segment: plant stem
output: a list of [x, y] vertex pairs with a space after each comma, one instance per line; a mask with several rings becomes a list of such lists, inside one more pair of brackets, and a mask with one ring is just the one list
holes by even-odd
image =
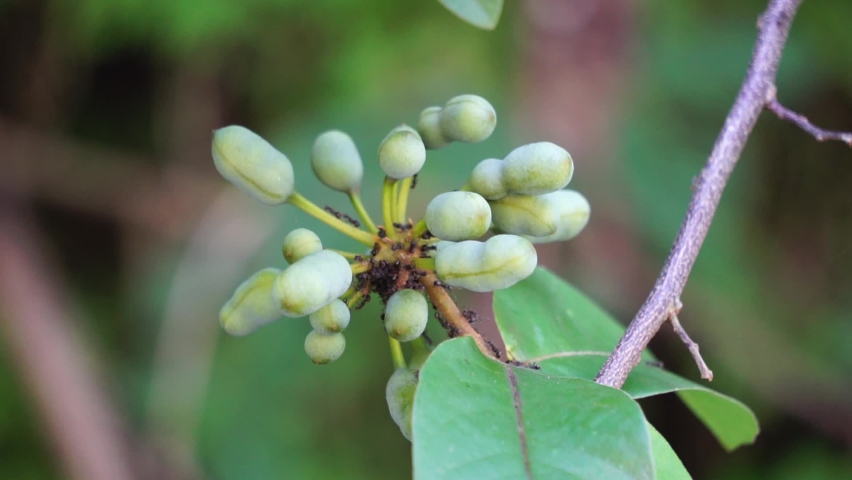
[[490, 358], [495, 358], [495, 354], [481, 335], [473, 328], [444, 288], [436, 285], [437, 277], [433, 272], [420, 279], [420, 283], [424, 286], [429, 297], [448, 325], [460, 335], [472, 337], [481, 351]]
[[368, 246], [375, 245], [375, 239], [371, 234], [342, 221], [319, 207], [297, 192], [293, 192], [288, 199], [287, 202], [301, 209], [306, 213], [323, 222], [342, 233]]
[[353, 275], [356, 275], [370, 270], [372, 266], [367, 263], [359, 263], [361, 262], [357, 263], [350, 264], [351, 270]]
[[393, 209], [395, 205], [395, 198], [393, 194], [395, 185], [397, 181], [389, 177], [385, 177], [382, 193], [382, 206], [384, 226], [388, 233], [395, 232], [393, 225], [394, 222]]
[[419, 269], [424, 270], [435, 270], [435, 262], [434, 258], [414, 258], [413, 261], [414, 265]]
[[404, 179], [400, 182], [398, 182], [400, 185], [398, 195], [398, 201], [396, 214], [397, 222], [404, 225], [407, 224], [407, 207], [413, 178], [409, 177]]
[[411, 236], [416, 239], [422, 236], [428, 229], [424, 218], [417, 222], [413, 227], [411, 231]]
[[378, 232], [378, 230], [365, 208], [360, 197], [360, 192], [354, 191], [349, 191], [349, 198], [356, 212], [363, 222], [368, 231], [374, 234]]
[[351, 252], [335, 249], [325, 249], [336, 253], [337, 253], [345, 258], [349, 260], [354, 260], [356, 256], [360, 255], [352, 252]]
[[351, 309], [364, 295], [362, 291], [355, 291], [346, 301], [346, 303], [347, 307]]
[[406, 362], [402, 350], [401, 345], [399, 341], [389, 336], [388, 338], [390, 347], [393, 364], [396, 369], [407, 368]]

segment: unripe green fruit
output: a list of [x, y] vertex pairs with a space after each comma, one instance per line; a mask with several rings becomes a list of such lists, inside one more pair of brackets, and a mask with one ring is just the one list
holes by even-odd
[[444, 147], [451, 142], [444, 138], [440, 126], [440, 122], [442, 107], [435, 106], [424, 109], [421, 113], [418, 122], [417, 129], [426, 148], [436, 150]]
[[502, 234], [492, 237], [485, 242], [466, 241], [448, 245], [435, 253], [435, 272], [444, 283], [477, 292], [486, 292], [509, 287], [532, 274], [537, 264], [537, 255], [534, 247], [529, 241], [519, 236]]
[[493, 227], [502, 232], [517, 235], [526, 235], [540, 237], [555, 233], [559, 224], [560, 216], [559, 206], [548, 200], [547, 195], [535, 196], [510, 194], [498, 200], [490, 202], [493, 218]]
[[363, 164], [355, 143], [350, 136], [340, 130], [332, 130], [319, 135], [315, 141], [312, 149], [311, 158], [312, 169], [321, 182], [330, 188], [345, 193], [360, 190], [363, 173]]
[[408, 342], [417, 338], [424, 332], [428, 319], [428, 304], [423, 294], [414, 290], [406, 289], [395, 292], [387, 301], [384, 313], [384, 321], [386, 330], [390, 336], [401, 342]]
[[311, 331], [307, 336], [305, 340], [305, 351], [312, 362], [319, 365], [326, 364], [338, 359], [343, 353], [345, 349], [346, 343], [344, 335], [340, 333], [323, 334], [317, 331]]
[[345, 302], [341, 300], [337, 299], [313, 313], [309, 317], [312, 327], [317, 331], [324, 334], [328, 334], [340, 332], [346, 329], [350, 321], [350, 311]]
[[352, 276], [351, 268], [346, 259], [337, 253], [327, 250], [322, 250], [306, 256], [284, 270], [277, 278], [273, 286], [272, 295], [283, 315], [294, 318], [309, 315], [335, 300], [347, 290], [351, 283]]
[[497, 159], [485, 159], [478, 163], [472, 171], [468, 184], [471, 190], [479, 194], [488, 200], [497, 200], [507, 195], [506, 189], [503, 183], [502, 173], [504, 161]]
[[271, 295], [272, 286], [280, 271], [274, 268], [266, 268], [255, 273], [241, 284], [220, 311], [219, 319], [221, 325], [226, 332], [235, 336], [243, 336], [252, 332], [261, 326], [272, 322], [280, 318], [281, 314]]
[[288, 233], [284, 240], [282, 249], [283, 255], [287, 262], [291, 264], [310, 254], [317, 252], [323, 249], [322, 243], [319, 237], [313, 231], [303, 228], [299, 228]]
[[559, 190], [565, 187], [571, 180], [573, 173], [573, 162], [569, 153], [561, 147], [549, 142], [540, 142], [519, 147], [512, 151], [503, 161], [502, 178], [504, 186], [508, 192], [526, 195], [539, 195]]
[[443, 137], [448, 140], [472, 143], [482, 141], [488, 138], [494, 130], [497, 120], [495, 111], [491, 104], [483, 98], [475, 95], [462, 95], [453, 98], [447, 102], [440, 115], [440, 126]]
[[584, 228], [588, 222], [590, 215], [590, 206], [587, 199], [581, 194], [572, 190], [561, 190], [542, 196], [547, 198], [548, 203], [557, 211], [558, 219], [556, 231], [552, 234], [540, 237], [526, 237], [534, 243], [544, 243], [570, 240], [579, 234]]
[[486, 200], [477, 193], [461, 191], [441, 193], [427, 205], [425, 217], [426, 224], [430, 232], [437, 237], [446, 240], [455, 241], [473, 239], [478, 238], [486, 233], [491, 224], [491, 210]]
[[426, 157], [425, 147], [418, 132], [406, 125], [400, 125], [392, 130], [385, 138], [380, 145], [378, 155], [380, 166], [387, 176], [397, 180], [413, 176], [419, 172], [425, 163]]
[[386, 398], [390, 414], [395, 423], [398, 425], [403, 435], [410, 441], [412, 440], [412, 419], [414, 399], [418, 383], [418, 379], [415, 372], [405, 368], [399, 368], [393, 373], [388, 382], [386, 388]]
[[294, 172], [289, 159], [257, 134], [241, 126], [233, 125], [213, 131], [212, 152], [215, 165], [220, 174], [240, 189], [263, 204], [276, 205], [284, 203], [294, 190]]

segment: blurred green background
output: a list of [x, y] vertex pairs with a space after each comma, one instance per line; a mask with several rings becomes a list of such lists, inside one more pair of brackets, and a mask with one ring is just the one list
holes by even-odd
[[[410, 476], [409, 446], [388, 416], [383, 388], [392, 368], [375, 302], [352, 320], [345, 357], [330, 366], [316, 367], [302, 353], [308, 321], [281, 321], [245, 338], [229, 338], [219, 332], [216, 312], [242, 278], [267, 265], [283, 265], [279, 241], [294, 227], [316, 228], [329, 246], [354, 249], [354, 245], [291, 207], [272, 209], [251, 203], [217, 176], [209, 154], [210, 130], [236, 122], [261, 133], [293, 160], [299, 191], [318, 203], [351, 212], [344, 195], [324, 189], [309, 171], [308, 150], [317, 133], [336, 127], [353, 135], [367, 164], [365, 203], [378, 214], [379, 170], [372, 157], [385, 133], [399, 122], [415, 123], [420, 110], [466, 92], [491, 99], [500, 120], [494, 136], [484, 144], [455, 146], [431, 154], [412, 201], [418, 215], [434, 193], [460, 186], [478, 159], [504, 156], [514, 145], [542, 139], [559, 143], [575, 155], [574, 187], [588, 196], [594, 212], [587, 230], [571, 243], [540, 248], [541, 261], [578, 285], [626, 324], [649, 292], [685, 212], [692, 179], [700, 170], [744, 76], [764, 1], [577, 0], [508, 2], [497, 30], [485, 33], [460, 21], [436, 2], [122, 0], [0, 1], [0, 177], [0, 232], [21, 239], [27, 256], [0, 241], [0, 339], [0, 476], [13, 479], [82, 478], [72, 450], [98, 445], [96, 435], [113, 431], [114, 459], [90, 447], [90, 462], [130, 466], [134, 478], [406, 478]], [[756, 444], [727, 455], [673, 395], [642, 404], [696, 478], [852, 478], [852, 152], [842, 144], [821, 143], [765, 113], [739, 163], [684, 296], [683, 321], [717, 375], [712, 387], [745, 401], [756, 411], [763, 428]], [[825, 127], [852, 130], [852, 1], [825, 0], [805, 3], [795, 21], [778, 80], [779, 100]], [[666, 327], [651, 346], [668, 368], [693, 379], [699, 375], [686, 350]], [[114, 412], [115, 422], [89, 421], [87, 404]], [[488, 317], [487, 295], [460, 299]], [[39, 315], [38, 305], [57, 305], [56, 316]], [[74, 381], [80, 368], [93, 384]]]

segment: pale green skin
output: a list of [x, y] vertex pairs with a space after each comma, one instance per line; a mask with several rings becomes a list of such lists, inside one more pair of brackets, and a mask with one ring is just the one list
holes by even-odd
[[531, 275], [537, 265], [537, 256], [534, 246], [528, 240], [515, 235], [501, 234], [490, 238], [486, 242], [466, 241], [448, 245], [435, 253], [435, 270], [437, 275], [444, 283], [477, 292], [487, 292], [509, 287]]
[[503, 185], [509, 193], [528, 195], [540, 195], [563, 189], [570, 181], [573, 174], [573, 162], [569, 153], [561, 147], [549, 142], [540, 142], [519, 147], [512, 151], [503, 161], [502, 177]]
[[507, 191], [503, 183], [502, 173], [503, 167], [503, 161], [498, 159], [485, 159], [478, 163], [474, 168], [469, 179], [468, 184], [471, 190], [479, 194], [487, 200], [497, 200], [507, 195]]
[[350, 321], [351, 313], [345, 302], [341, 300], [337, 299], [313, 313], [309, 317], [311, 325], [316, 331], [326, 334], [341, 332], [346, 329]]
[[499, 200], [489, 202], [492, 210], [492, 223], [494, 228], [502, 232], [517, 235], [526, 235], [536, 237], [541, 237], [553, 234], [557, 231], [560, 219], [560, 210], [558, 205], [550, 201], [547, 195], [536, 196], [511, 194]]
[[424, 109], [420, 114], [417, 126], [418, 131], [426, 148], [434, 150], [442, 148], [448, 145], [450, 141], [444, 138], [440, 126], [440, 120], [442, 107], [434, 106]]
[[351, 268], [346, 259], [337, 253], [327, 250], [322, 250], [304, 257], [288, 267], [277, 277], [272, 290], [273, 297], [282, 314], [287, 317], [296, 318], [312, 314], [339, 297], [348, 289], [352, 278]]
[[414, 290], [406, 289], [395, 292], [387, 301], [384, 312], [384, 322], [387, 333], [393, 338], [401, 342], [408, 342], [417, 338], [424, 332], [428, 319], [428, 304], [423, 294]]
[[484, 98], [474, 95], [462, 95], [453, 98], [447, 102], [440, 115], [440, 126], [443, 137], [448, 140], [471, 143], [481, 142], [489, 137], [496, 126], [497, 120], [496, 113], [492, 105]]
[[232, 336], [245, 336], [260, 327], [281, 318], [281, 313], [271, 294], [272, 286], [281, 271], [274, 268], [267, 268], [257, 272], [243, 282], [221, 309], [219, 317], [222, 328]]
[[363, 176], [363, 164], [360, 155], [354, 142], [350, 136], [340, 130], [331, 130], [323, 133], [317, 137], [312, 148], [311, 157], [312, 169], [321, 182], [330, 188], [345, 193], [353, 191], [359, 191]]
[[443, 240], [455, 241], [479, 238], [486, 233], [491, 224], [492, 218], [491, 210], [487, 201], [477, 193], [460, 191], [442, 193], [432, 199], [426, 208], [425, 221], [430, 233]]
[[283, 243], [282, 252], [284, 257], [288, 263], [292, 264], [308, 255], [315, 253], [323, 249], [322, 243], [319, 237], [312, 231], [304, 228], [300, 228], [290, 232], [285, 238]]
[[234, 125], [219, 129], [213, 132], [212, 154], [216, 168], [224, 178], [261, 203], [268, 205], [277, 205], [285, 203], [294, 190], [294, 174], [291, 162], [285, 155], [277, 150], [259, 135], [241, 126]]
[[588, 201], [581, 193], [571, 190], [560, 190], [543, 196], [548, 197], [548, 202], [557, 209], [559, 219], [557, 223], [557, 229], [553, 234], [540, 237], [527, 237], [532, 243], [545, 243], [570, 240], [578, 235], [588, 223], [590, 215], [590, 206]]
[[414, 398], [418, 384], [418, 380], [414, 371], [403, 368], [399, 368], [393, 373], [388, 382], [386, 388], [386, 398], [390, 414], [395, 423], [398, 425], [403, 435], [410, 441], [412, 440], [412, 416], [413, 412]]
[[417, 131], [406, 125], [402, 125], [393, 129], [385, 138], [380, 145], [378, 152], [378, 158], [380, 166], [387, 176], [397, 180], [411, 177], [420, 171], [426, 161], [426, 151], [422, 140]]
[[346, 345], [345, 336], [341, 333], [324, 334], [317, 331], [311, 331], [306, 337], [304, 346], [307, 354], [313, 363], [320, 365], [329, 363], [338, 359], [344, 352]]

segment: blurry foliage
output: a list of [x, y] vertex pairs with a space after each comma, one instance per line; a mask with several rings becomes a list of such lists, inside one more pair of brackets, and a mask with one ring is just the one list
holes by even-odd
[[[216, 76], [226, 100], [226, 122], [254, 125], [293, 159], [301, 192], [321, 203], [342, 206], [345, 197], [322, 190], [309, 171], [307, 152], [314, 135], [327, 128], [350, 131], [367, 160], [387, 130], [428, 104], [437, 104], [460, 92], [476, 92], [493, 99], [503, 113], [518, 69], [513, 25], [520, 12], [508, 1], [498, 29], [485, 33], [458, 20], [437, 2], [257, 1], [96, 0], [32, 2], [1, 0], [0, 9], [1, 112], [21, 113], [20, 94], [31, 82], [26, 73], [42, 44], [57, 50], [68, 74], [59, 127], [78, 138], [149, 154], [157, 152], [156, 132], [163, 131], [155, 103], [176, 70], [186, 64]], [[684, 433], [676, 420], [656, 424], [696, 477], [749, 478], [839, 478], [852, 474], [846, 449], [801, 418], [784, 412], [790, 397], [807, 398], [792, 382], [804, 375], [835, 395], [817, 400], [849, 405], [852, 322], [852, 221], [852, 162], [848, 147], [818, 143], [798, 130], [767, 115], [760, 122], [731, 181], [688, 288], [683, 319], [718, 374], [713, 386], [752, 405], [766, 430], [755, 445], [728, 457], [719, 448], [693, 442], [695, 426]], [[200, 462], [212, 478], [404, 478], [410, 467], [409, 447], [387, 415], [383, 386], [392, 369], [384, 347], [370, 348], [381, 328], [374, 311], [355, 316], [346, 361], [320, 368], [308, 363], [301, 349], [308, 322], [281, 322], [245, 339], [220, 338], [198, 438]], [[745, 72], [755, 35], [754, 17], [765, 7], [765, 0], [681, 1], [643, 2], [627, 113], [617, 140], [641, 239], [660, 266], [686, 210], [691, 181], [703, 164]], [[97, 259], [117, 243], [115, 231], [64, 226], [51, 231], [61, 257], [89, 259], [64, 265], [71, 292], [89, 316], [86, 331], [104, 351], [119, 394], [135, 425], [143, 425], [153, 346], [180, 248], [153, 252], [143, 272], [114, 271], [120, 255]], [[780, 100], [826, 128], [849, 128], [852, 102], [852, 37], [847, 33], [852, 4], [847, 0], [805, 2], [795, 22], [778, 80]], [[60, 475], [29, 399], [6, 354], [0, 368], [0, 462], [4, 478], [48, 478]], [[504, 156], [509, 141], [505, 120], [488, 146], [464, 146], [429, 157], [447, 167], [422, 179], [413, 197], [415, 215], [439, 185], [461, 184], [475, 159]], [[302, 215], [282, 209], [280, 232], [243, 271], [247, 274], [270, 260], [285, 232], [297, 227], [315, 228], [326, 239], [335, 234]], [[675, 362], [688, 374], [694, 366], [678, 344]], [[379, 199], [365, 194], [367, 208], [376, 214]], [[648, 403], [650, 419], [670, 414]], [[819, 416], [820, 403], [800, 406]], [[45, 225], [57, 225], [53, 215], [45, 216]], [[218, 306], [225, 298], [202, 298]]]

